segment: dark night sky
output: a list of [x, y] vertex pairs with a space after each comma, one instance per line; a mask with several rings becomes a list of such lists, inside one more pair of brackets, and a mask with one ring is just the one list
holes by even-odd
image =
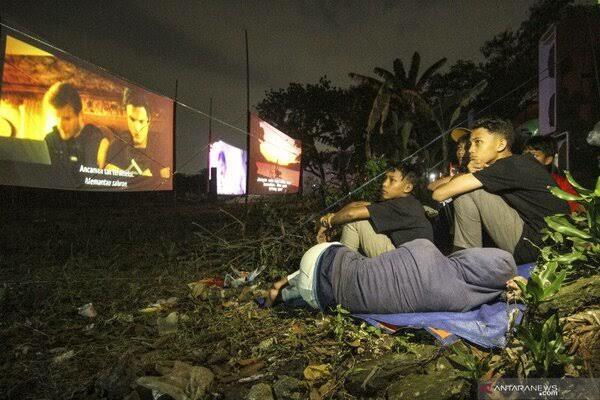
[[[240, 1], [142, 0], [98, 1], [3, 0], [1, 8], [3, 22], [15, 23], [58, 47], [127, 79], [162, 94], [174, 97], [175, 79], [179, 79], [179, 101], [208, 113], [210, 96], [214, 99], [213, 116], [245, 129], [245, 66], [244, 29], [248, 29], [250, 46], [251, 105], [258, 103], [269, 88], [285, 88], [289, 82], [313, 83], [325, 74], [341, 87], [349, 85], [348, 71], [369, 74], [375, 65], [390, 69], [393, 58], [400, 57], [408, 63], [414, 50], [421, 52], [422, 65], [429, 65], [441, 57], [448, 57], [448, 66], [458, 59], [481, 60], [479, 49], [485, 41], [506, 29], [515, 29], [525, 19], [534, 0], [499, 0], [307, 1]], [[178, 171], [195, 172], [206, 165], [205, 151], [193, 157], [207, 143], [208, 118], [178, 107], [177, 148]], [[245, 147], [244, 135], [218, 123], [213, 123], [215, 136], [239, 147]]]

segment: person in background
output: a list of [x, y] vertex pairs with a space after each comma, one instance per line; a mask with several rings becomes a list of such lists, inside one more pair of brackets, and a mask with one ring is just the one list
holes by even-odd
[[360, 250], [369, 257], [374, 257], [384, 252], [389, 251], [406, 242], [419, 238], [433, 240], [433, 234], [431, 224], [426, 218], [422, 204], [411, 194], [418, 180], [418, 174], [407, 164], [395, 164], [387, 171], [381, 190], [381, 201], [373, 203], [367, 202], [354, 202], [347, 205], [335, 213], [328, 213], [320, 219], [320, 227], [317, 237], [318, 242], [326, 241], [326, 231], [335, 226], [342, 226], [341, 243], [354, 251]]
[[448, 182], [455, 174], [467, 172], [467, 166], [470, 160], [469, 157], [469, 152], [470, 140], [469, 142], [470, 133], [469, 129], [460, 127], [455, 129], [451, 133], [451, 137], [456, 143], [456, 164], [450, 163], [449, 173], [447, 176], [443, 176], [428, 184], [427, 188], [431, 191], [434, 191], [439, 186]]
[[[527, 140], [525, 144], [524, 153], [532, 154], [537, 161], [546, 167], [547, 171], [551, 173], [552, 177], [560, 189], [566, 192], [574, 195], [578, 195], [574, 188], [568, 181], [565, 176], [561, 174], [557, 171], [553, 171], [553, 166], [557, 151], [557, 146], [555, 140], [549, 136], [534, 136]], [[581, 205], [573, 201], [568, 202], [571, 212], [577, 212], [582, 210]]]
[[539, 250], [527, 240], [539, 246], [541, 242], [541, 229], [546, 226], [544, 217], [551, 215], [568, 213], [568, 205], [551, 194], [547, 187], [556, 185], [550, 174], [535, 159], [531, 154], [513, 155], [511, 149], [514, 137], [514, 130], [510, 122], [496, 118], [491, 117], [481, 119], [475, 123], [471, 133], [469, 173], [457, 175], [447, 183], [438, 187], [433, 193], [433, 199], [440, 202], [454, 197], [455, 220], [454, 243], [455, 248], [482, 247], [482, 234], [483, 228], [498, 247], [513, 254], [518, 263], [533, 262], [537, 257]]

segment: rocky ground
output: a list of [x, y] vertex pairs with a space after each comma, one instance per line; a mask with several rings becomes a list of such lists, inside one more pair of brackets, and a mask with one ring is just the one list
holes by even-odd
[[[342, 310], [332, 316], [285, 308], [261, 309], [254, 300], [271, 281], [293, 269], [304, 249], [311, 245], [313, 226], [305, 222], [311, 208], [293, 201], [277, 204], [212, 204], [184, 203], [121, 208], [104, 207], [85, 209], [26, 208], [2, 215], [2, 237], [7, 238], [0, 259], [0, 397], [12, 399], [46, 398], [59, 399], [151, 399], [159, 391], [177, 399], [224, 399], [425, 398], [472, 398], [473, 388], [463, 372], [447, 359], [451, 352], [439, 346], [427, 332], [410, 330], [391, 336], [351, 320]], [[221, 280], [235, 269], [249, 272], [263, 264], [267, 267], [254, 282], [235, 288], [223, 288]], [[568, 301], [570, 314], [600, 302], [599, 281], [588, 282], [585, 305], [579, 295]], [[485, 353], [462, 344], [457, 345], [483, 357]], [[587, 365], [597, 369], [598, 363], [592, 359]]]

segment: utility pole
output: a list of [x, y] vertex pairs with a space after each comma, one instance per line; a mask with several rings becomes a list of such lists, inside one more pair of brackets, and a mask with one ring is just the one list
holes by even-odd
[[246, 185], [245, 204], [248, 205], [249, 187], [249, 179], [250, 145], [250, 84], [249, 61], [248, 32], [246, 28], [245, 33], [245, 40], [246, 62], [246, 109], [247, 123], [246, 127], [247, 137], [247, 165], [246, 178], [247, 176]]
[[[209, 116], [208, 139], [208, 146], [206, 166], [206, 188], [208, 194], [210, 191], [211, 169], [210, 168], [210, 152], [212, 144], [212, 131], [213, 109], [213, 99], [214, 98], [210, 97], [209, 110]], [[213, 179], [217, 177], [212, 177]]]

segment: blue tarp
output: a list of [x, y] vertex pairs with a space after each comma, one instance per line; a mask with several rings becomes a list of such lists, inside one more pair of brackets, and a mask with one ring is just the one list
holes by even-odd
[[[423, 328], [432, 334], [444, 344], [449, 344], [461, 338], [486, 348], [503, 347], [507, 344], [505, 335], [508, 328], [510, 313], [517, 308], [523, 311], [523, 306], [500, 301], [489, 304], [485, 304], [468, 312], [439, 312], [417, 313], [385, 314], [355, 314], [354, 316], [364, 320], [372, 325], [392, 332], [401, 327]], [[529, 279], [530, 272], [535, 264], [531, 263], [518, 266], [518, 274]], [[519, 313], [518, 322], [522, 313]]]

